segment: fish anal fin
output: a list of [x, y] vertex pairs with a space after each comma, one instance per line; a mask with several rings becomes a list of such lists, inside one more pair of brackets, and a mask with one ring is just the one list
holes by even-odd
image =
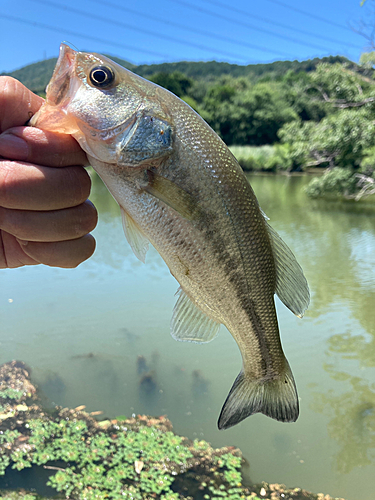
[[171, 334], [174, 340], [201, 343], [207, 343], [214, 339], [218, 332], [220, 325], [220, 323], [211, 318], [195, 305], [182, 289], [178, 289], [179, 296], [174, 308], [171, 323]]
[[120, 206], [121, 210], [123, 227], [126, 238], [132, 249], [134, 253], [138, 259], [145, 263], [145, 258], [148, 250], [149, 244], [148, 240], [139, 227], [130, 215]]
[[261, 380], [252, 379], [242, 371], [237, 377], [223, 406], [218, 422], [218, 429], [227, 429], [240, 422], [247, 417], [256, 413], [261, 413], [274, 419], [283, 422], [293, 422], [297, 420], [299, 413], [299, 405], [297, 392], [293, 376], [287, 361], [285, 359], [286, 367], [285, 371], [280, 376], [275, 379]]
[[276, 287], [275, 292], [283, 303], [298, 317], [302, 317], [310, 302], [310, 296], [308, 284], [303, 272], [295, 257], [290, 249], [273, 228], [266, 222], [269, 235], [274, 256], [276, 272]]

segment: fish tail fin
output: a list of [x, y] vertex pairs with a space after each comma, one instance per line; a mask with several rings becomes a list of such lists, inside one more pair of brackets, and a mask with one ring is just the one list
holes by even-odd
[[297, 420], [299, 413], [299, 407], [297, 391], [293, 375], [286, 359], [285, 360], [285, 369], [277, 378], [266, 380], [260, 380], [252, 379], [242, 371], [237, 377], [223, 406], [218, 422], [218, 429], [226, 429], [240, 422], [247, 417], [259, 412], [279, 421], [286, 422], [293, 422]]

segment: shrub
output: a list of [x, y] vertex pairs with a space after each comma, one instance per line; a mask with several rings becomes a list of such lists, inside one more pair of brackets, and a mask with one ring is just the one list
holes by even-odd
[[346, 198], [351, 197], [356, 193], [357, 189], [358, 180], [353, 170], [344, 168], [338, 168], [338, 167], [325, 172], [323, 176], [314, 178], [308, 185], [306, 188], [307, 195], [313, 198], [323, 197], [330, 198], [338, 198], [342, 197]]

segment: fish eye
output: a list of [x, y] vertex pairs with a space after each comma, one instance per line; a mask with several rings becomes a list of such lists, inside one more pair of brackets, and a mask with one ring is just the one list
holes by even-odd
[[110, 67], [104, 66], [98, 66], [91, 69], [89, 77], [91, 82], [95, 87], [102, 88], [106, 88], [110, 86], [113, 82], [115, 78], [114, 73]]

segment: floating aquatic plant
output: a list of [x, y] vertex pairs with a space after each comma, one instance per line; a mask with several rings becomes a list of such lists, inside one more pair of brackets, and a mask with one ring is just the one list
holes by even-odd
[[[282, 485], [262, 483], [249, 489], [244, 486], [241, 470], [243, 462], [241, 452], [233, 446], [214, 450], [209, 443], [203, 440], [190, 441], [173, 433], [170, 421], [164, 417], [155, 417], [140, 416], [127, 419], [123, 416], [113, 420], [96, 421], [93, 417], [83, 411], [84, 406], [73, 409], [56, 408], [51, 415], [39, 405], [35, 387], [31, 384], [26, 366], [20, 362], [12, 362], [0, 366], [0, 453], [0, 476], [5, 474], [9, 467], [19, 471], [36, 465], [52, 470], [47, 485], [70, 500], [153, 500], [252, 500], [281, 498], [285, 500], [324, 500], [319, 497], [298, 488], [289, 491]], [[7, 500], [41, 500], [36, 493], [0, 491], [0, 498]], [[323, 499], [331, 500], [327, 495]]]

